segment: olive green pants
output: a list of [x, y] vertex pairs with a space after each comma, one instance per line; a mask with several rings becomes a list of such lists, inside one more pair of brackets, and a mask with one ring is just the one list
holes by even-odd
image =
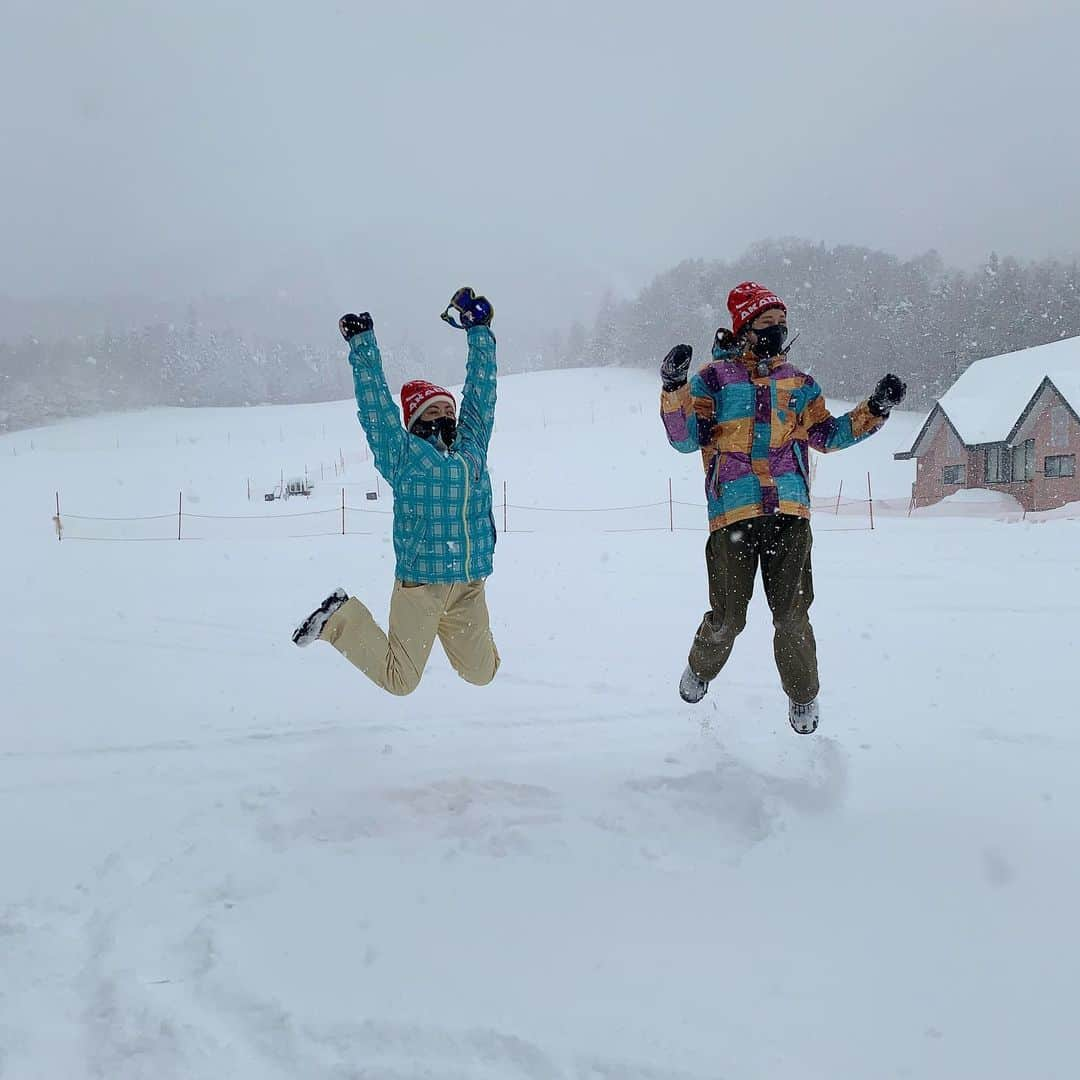
[[819, 687], [815, 637], [807, 614], [813, 600], [811, 560], [812, 535], [809, 520], [784, 514], [747, 520], [712, 532], [705, 546], [711, 609], [704, 615], [689, 654], [689, 667], [702, 679], [712, 681], [728, 661], [736, 637], [745, 628], [746, 616], [759, 564], [766, 596], [774, 622], [774, 657], [784, 691], [793, 700], [803, 705], [816, 699]]
[[328, 621], [321, 636], [380, 687], [396, 695], [407, 695], [417, 688], [437, 636], [454, 668], [465, 681], [478, 685], [491, 683], [501, 662], [491, 633], [483, 581], [458, 584], [406, 584], [396, 580], [391, 599], [388, 633], [383, 632], [368, 609], [357, 598], [350, 598]]

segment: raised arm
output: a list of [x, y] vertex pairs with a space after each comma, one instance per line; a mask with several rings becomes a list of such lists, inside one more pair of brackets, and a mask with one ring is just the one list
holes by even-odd
[[862, 402], [849, 412], [835, 416], [828, 410], [820, 386], [808, 375], [806, 384], [793, 394], [793, 405], [799, 418], [800, 432], [812, 448], [820, 452], [828, 453], [848, 448], [870, 436], [882, 427], [888, 414], [876, 415], [871, 408], [869, 400]]
[[467, 329], [468, 351], [465, 382], [462, 396], [459, 423], [459, 429], [462, 437], [473, 441], [486, 451], [492, 434], [497, 391], [496, 341], [488, 325], [475, 325]]
[[[456, 290], [441, 317], [451, 326], [467, 332], [468, 346], [466, 376], [458, 422], [459, 436], [486, 453], [493, 429], [497, 382], [496, 343], [490, 327], [494, 314], [493, 304], [484, 296], [477, 296], [471, 287], [463, 287]], [[453, 316], [454, 311], [461, 320]]]
[[350, 347], [349, 360], [352, 369], [358, 419], [364, 431], [377, 468], [391, 484], [406, 453], [409, 436], [402, 425], [398, 409], [387, 384], [371, 318], [365, 313], [361, 315], [347, 315], [342, 317], [339, 326]]
[[716, 411], [715, 399], [697, 374], [688, 384], [687, 375], [693, 349], [687, 345], [679, 345], [670, 350], [661, 366], [662, 389], [660, 399], [660, 411], [668, 441], [679, 452], [692, 453], [701, 449], [702, 428], [708, 428], [715, 419]]

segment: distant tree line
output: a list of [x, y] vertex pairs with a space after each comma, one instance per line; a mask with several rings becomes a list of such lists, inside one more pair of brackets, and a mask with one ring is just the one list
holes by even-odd
[[777, 292], [788, 304], [790, 327], [801, 332], [791, 354], [798, 366], [811, 370], [831, 396], [855, 400], [867, 394], [883, 371], [893, 370], [909, 381], [911, 406], [929, 407], [974, 360], [1080, 334], [1080, 268], [1076, 261], [1023, 262], [994, 255], [974, 271], [949, 270], [934, 252], [907, 260], [863, 247], [832, 247], [794, 239], [759, 244], [734, 261], [692, 260], [661, 273], [633, 299], [622, 301], [607, 297], [592, 328], [579, 323], [543, 343], [544, 367], [568, 367], [602, 365], [653, 368], [673, 344], [684, 342], [694, 345], [695, 363], [707, 361], [716, 328], [731, 325], [725, 302], [731, 287], [746, 279], [758, 280]]
[[[730, 324], [725, 300], [731, 287], [746, 278], [763, 282], [787, 300], [791, 327], [802, 332], [791, 353], [798, 366], [811, 370], [832, 397], [854, 399], [864, 396], [884, 370], [894, 370], [909, 382], [911, 406], [928, 407], [973, 360], [1080, 334], [1080, 268], [1075, 260], [1027, 262], [993, 256], [970, 272], [946, 268], [936, 252], [905, 260], [883, 252], [857, 247], [832, 247], [793, 239], [758, 244], [734, 261], [688, 260], [654, 278], [634, 299], [605, 298], [591, 328], [580, 322], [552, 333], [502, 362], [503, 370], [597, 366], [654, 368], [672, 345], [684, 341], [695, 346], [695, 360], [706, 361], [716, 327]], [[233, 331], [203, 322], [192, 306], [185, 316], [119, 332], [0, 341], [0, 433], [68, 416], [162, 405], [211, 406], [310, 402], [351, 397], [351, 377], [340, 348], [315, 347], [277, 337], [245, 337]], [[404, 340], [382, 344], [390, 386], [421, 372], [436, 380], [459, 367]]]
[[[14, 342], [0, 342], [0, 433], [65, 417], [156, 406], [224, 406], [311, 402], [342, 399], [352, 396], [352, 379], [341, 346], [329, 351], [279, 339], [245, 338], [232, 331], [201, 325], [193, 309], [182, 323], [159, 322], [133, 330], [46, 340], [30, 337]], [[401, 364], [412, 362], [407, 344], [383, 350], [389, 377], [393, 378]]]

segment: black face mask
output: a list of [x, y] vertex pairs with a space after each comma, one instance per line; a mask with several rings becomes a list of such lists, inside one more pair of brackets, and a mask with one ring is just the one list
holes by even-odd
[[450, 415], [446, 417], [442, 417], [434, 421], [435, 431], [448, 450], [456, 440], [457, 430], [457, 426], [456, 419]]
[[448, 450], [456, 439], [457, 429], [456, 418], [452, 417], [441, 417], [433, 421], [419, 420], [412, 427], [412, 433], [421, 438], [427, 440], [437, 435]]
[[787, 326], [783, 324], [775, 324], [764, 328], [753, 330], [757, 340], [752, 347], [753, 354], [762, 357], [774, 357], [780, 354], [788, 333]]

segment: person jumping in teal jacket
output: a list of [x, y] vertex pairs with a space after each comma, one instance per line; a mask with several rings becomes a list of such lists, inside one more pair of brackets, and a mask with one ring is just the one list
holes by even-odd
[[319, 639], [328, 642], [380, 687], [396, 695], [410, 694], [418, 685], [437, 636], [457, 673], [470, 684], [485, 685], [492, 681], [501, 662], [491, 633], [484, 581], [491, 574], [496, 537], [487, 456], [496, 405], [496, 342], [490, 328], [494, 310], [488, 300], [465, 287], [456, 291], [442, 318], [468, 335], [468, 358], [460, 411], [448, 390], [420, 379], [406, 383], [401, 390], [403, 422], [387, 384], [370, 314], [344, 314], [338, 325], [349, 346], [358, 414], [377, 468], [394, 492], [393, 533], [396, 567], [387, 634], [382, 631], [366, 606], [339, 587], [297, 627], [292, 640], [301, 647]]

